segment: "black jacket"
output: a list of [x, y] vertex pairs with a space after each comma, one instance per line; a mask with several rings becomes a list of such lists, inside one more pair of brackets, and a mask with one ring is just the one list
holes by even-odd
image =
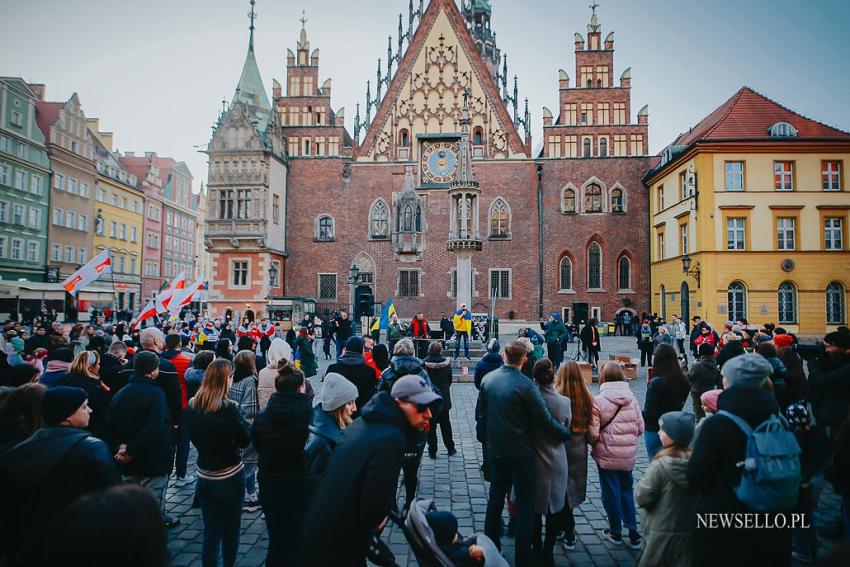
[[328, 462], [337, 444], [342, 431], [334, 420], [329, 414], [322, 410], [321, 405], [313, 407], [313, 413], [309, 427], [309, 433], [304, 451], [306, 463], [307, 492], [312, 495], [315, 491], [323, 475]]
[[364, 564], [370, 535], [387, 516], [394, 505], [397, 484], [408, 437], [413, 431], [403, 412], [388, 392], [380, 392], [364, 407], [360, 417], [344, 430], [326, 468], [325, 473], [313, 497], [304, 520], [302, 532], [302, 549], [307, 550], [300, 564], [304, 566], [351, 566]]
[[305, 460], [304, 453], [312, 411], [310, 398], [307, 394], [295, 392], [276, 392], [271, 397], [265, 410], [258, 414], [255, 418], [251, 434], [252, 443], [259, 456], [258, 477], [260, 483], [281, 483], [290, 486], [303, 486], [305, 478]]
[[[590, 325], [585, 325], [582, 329], [579, 335], [582, 345], [582, 350], [586, 351], [599, 352], [601, 349], [601, 340], [599, 334], [598, 329]], [[596, 346], [593, 346], [592, 342], [596, 342]]]
[[480, 390], [481, 386], [481, 381], [485, 375], [503, 366], [504, 362], [500, 353], [487, 353], [476, 365], [474, 376], [474, 383], [476, 388]]
[[226, 399], [217, 411], [209, 413], [200, 413], [189, 405], [188, 412], [190, 438], [198, 452], [197, 465], [199, 469], [209, 472], [222, 470], [236, 465], [241, 462], [241, 454], [239, 449], [247, 447], [250, 443], [249, 434], [249, 424], [242, 416], [236, 403], [230, 400]]
[[101, 379], [110, 389], [113, 394], [120, 390], [127, 382], [129, 375], [121, 373], [127, 368], [127, 364], [122, 364], [119, 359], [107, 352], [101, 357], [101, 361], [99, 375]]
[[378, 391], [390, 391], [396, 380], [406, 375], [417, 375], [422, 376], [430, 385], [430, 379], [422, 361], [417, 357], [409, 355], [396, 355], [391, 359], [389, 367], [383, 372], [377, 386]]
[[170, 474], [173, 459], [174, 444], [169, 411], [165, 395], [159, 387], [149, 378], [134, 374], [127, 385], [114, 396], [110, 407], [109, 420], [109, 433], [112, 449], [117, 452], [120, 444], [126, 443], [128, 453], [134, 458], [128, 463], [118, 465], [124, 475], [150, 477]]
[[656, 376], [649, 382], [645, 399], [645, 403], [642, 413], [646, 431], [658, 432], [659, 428], [658, 421], [662, 414], [672, 411], [681, 411], [690, 391], [689, 383], [675, 384], [667, 376]]
[[526, 377], [516, 368], [505, 366], [490, 373], [482, 383], [478, 404], [476, 417], [479, 423], [479, 435], [483, 434], [486, 438], [478, 440], [486, 443], [490, 454], [506, 457], [532, 457], [534, 453], [533, 430], [541, 430], [559, 439], [566, 440], [570, 438], [570, 430], [552, 416], [537, 385]]
[[24, 565], [37, 564], [47, 528], [55, 515], [79, 496], [122, 483], [122, 478], [112, 458], [112, 453], [106, 443], [93, 437], [85, 430], [60, 426], [43, 428], [7, 452], [0, 461], [0, 522], [4, 527], [0, 535], [0, 549], [21, 552]]
[[827, 477], [833, 485], [836, 492], [846, 497], [850, 495], [850, 419], [846, 419], [835, 437], [835, 441], [833, 457], [833, 464], [828, 472]]
[[339, 358], [337, 362], [329, 366], [326, 373], [337, 373], [343, 376], [355, 385], [358, 391], [358, 396], [356, 400], [356, 404], [358, 411], [369, 401], [376, 391], [377, 383], [376, 374], [374, 368], [368, 366], [363, 355], [358, 353], [351, 352], [347, 352]]
[[831, 362], [828, 357], [815, 364], [811, 365], [809, 379], [812, 392], [812, 401], [814, 416], [819, 423], [833, 428], [833, 437], [837, 434], [839, 428], [846, 418], [850, 409], [850, 360]]
[[712, 355], [709, 355], [698, 358], [691, 367], [688, 373], [688, 377], [691, 384], [691, 391], [699, 395], [710, 390], [722, 387], [722, 378], [717, 364]]
[[342, 342], [344, 344], [347, 339], [352, 336], [352, 323], [350, 319], [336, 318], [334, 324], [334, 333], [335, 333], [337, 342]]
[[88, 431], [94, 436], [101, 439], [107, 439], [107, 426], [110, 402], [111, 402], [111, 393], [104, 390], [99, 381], [78, 373], [69, 373], [65, 380], [64, 385], [76, 387], [83, 389], [86, 393], [88, 397], [88, 404], [92, 411], [89, 424]]
[[729, 360], [740, 355], [746, 354], [743, 344], [740, 340], [728, 341], [717, 353], [716, 360], [718, 367], [722, 369], [722, 366]]
[[443, 399], [443, 411], [448, 411], [452, 406], [450, 390], [453, 379], [451, 361], [442, 356], [436, 356], [428, 354], [423, 361], [427, 373], [432, 383], [441, 391]]
[[[155, 381], [156, 385], [161, 388], [166, 397], [167, 405], [172, 426], [178, 426], [182, 410], [182, 392], [179, 381], [177, 371], [174, 365], [171, 361], [167, 360], [157, 353], [160, 360], [159, 369], [159, 373]], [[128, 364], [122, 372], [121, 378], [129, 382], [131, 377], [134, 373], [132, 365]], [[137, 352], [141, 352], [149, 349], [142, 349]]]
[[[741, 471], [737, 464], [745, 458], [747, 437], [730, 418], [714, 414], [701, 425], [688, 466], [687, 474], [690, 485], [699, 495], [698, 513], [753, 513], [751, 509], [737, 499], [733, 490], [740, 482]], [[736, 565], [753, 564], [788, 565], [790, 561], [790, 530], [756, 529], [737, 529], [733, 528], [695, 529], [694, 534], [694, 565]], [[772, 393], [763, 389], [734, 387], [724, 391], [718, 398], [718, 408], [740, 416], [753, 428], [779, 410]]]

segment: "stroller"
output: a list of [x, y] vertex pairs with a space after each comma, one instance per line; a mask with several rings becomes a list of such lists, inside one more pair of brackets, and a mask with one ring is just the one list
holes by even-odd
[[[390, 518], [403, 532], [406, 539], [410, 545], [420, 566], [425, 567], [456, 567], [440, 549], [435, 540], [433, 532], [427, 522], [425, 516], [426, 512], [436, 510], [432, 500], [427, 499], [413, 501], [408, 513], [403, 519], [391, 512]], [[508, 563], [501, 555], [494, 543], [485, 534], [477, 534], [474, 537], [475, 543], [484, 549], [484, 560], [481, 564], [489, 567], [508, 567]], [[381, 564], [389, 565], [389, 562]]]

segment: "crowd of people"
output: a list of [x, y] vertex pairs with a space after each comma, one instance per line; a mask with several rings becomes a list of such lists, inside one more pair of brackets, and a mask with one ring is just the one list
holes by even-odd
[[[235, 326], [229, 321], [175, 321], [132, 332], [123, 325], [41, 325], [33, 329], [8, 321], [0, 335], [0, 512], [0, 564], [14, 566], [68, 563], [168, 565], [165, 531], [181, 521], [166, 511], [168, 485], [191, 487], [203, 519], [202, 565], [236, 565], [243, 512], [262, 510], [269, 538], [267, 565], [364, 565], [367, 557], [380, 562], [380, 533], [394, 517], [403, 517], [417, 499], [419, 469], [423, 456], [438, 459], [440, 440], [449, 458], [458, 453], [451, 426], [453, 370], [442, 340], [423, 341], [431, 333], [422, 315], [383, 345], [371, 334], [358, 335], [343, 313], [335, 321], [306, 320], [286, 333], [269, 321]], [[720, 332], [696, 318], [691, 332], [678, 317], [668, 324], [646, 317], [637, 331], [639, 344], [649, 341], [651, 370], [643, 405], [636, 398], [619, 363], [599, 364], [599, 392], [594, 397], [576, 361], [563, 359], [563, 338], [577, 335], [597, 362], [601, 344], [595, 321], [573, 334], [555, 313], [540, 330], [525, 329], [505, 346], [490, 337], [474, 374], [476, 435], [483, 452], [482, 476], [490, 483], [483, 533], [500, 549], [503, 537], [514, 537], [516, 566], [553, 565], [558, 542], [568, 555], [577, 548], [576, 509], [586, 500], [589, 462], [595, 461], [607, 526], [600, 535], [611, 544], [639, 549], [638, 565], [671, 565], [817, 561], [818, 537], [812, 518], [826, 486], [843, 498], [843, 538], [850, 541], [850, 329], [842, 327], [809, 346], [781, 328], [729, 321]], [[425, 515], [439, 549], [457, 565], [482, 565], [484, 551], [477, 540], [459, 536], [457, 520], [449, 511], [432, 511]], [[761, 512], [773, 519], [765, 529], [700, 528], [696, 517]], [[315, 343], [332, 335], [339, 345], [338, 358], [319, 379]], [[638, 480], [633, 473], [642, 437], [650, 465]], [[460, 308], [452, 324], [456, 358], [467, 310]], [[794, 513], [806, 520], [790, 528], [783, 519]], [[190, 447], [197, 451], [196, 469], [190, 474]]]

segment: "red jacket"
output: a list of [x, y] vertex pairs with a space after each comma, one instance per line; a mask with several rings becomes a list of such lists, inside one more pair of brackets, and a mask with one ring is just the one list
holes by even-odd
[[365, 362], [367, 366], [372, 367], [376, 374], [376, 380], [379, 380], [381, 376], [381, 372], [374, 360], [372, 352], [365, 352], [364, 355]]
[[188, 393], [185, 377], [185, 373], [192, 362], [192, 358], [180, 351], [169, 350], [162, 353], [163, 358], [167, 359], [175, 366], [181, 391], [181, 401], [182, 409], [186, 409], [188, 405], [188, 401], [187, 397]]
[[426, 319], [421, 320], [414, 318], [411, 323], [411, 327], [413, 336], [417, 338], [430, 338], [430, 328]]

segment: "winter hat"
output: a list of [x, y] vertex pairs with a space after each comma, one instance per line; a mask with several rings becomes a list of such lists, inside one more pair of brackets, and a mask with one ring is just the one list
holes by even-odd
[[768, 334], [761, 334], [757, 337], [757, 341], [760, 343], [772, 342], [774, 340], [773, 336], [772, 336]]
[[152, 351], [142, 351], [135, 356], [133, 369], [138, 374], [145, 375], [150, 373], [159, 368], [160, 361], [158, 355]]
[[73, 350], [69, 348], [58, 348], [49, 353], [47, 359], [52, 360], [64, 362], [71, 363], [73, 362], [74, 356]]
[[292, 348], [286, 341], [280, 338], [275, 338], [272, 341], [267, 354], [267, 363], [269, 367], [276, 367], [282, 360], [291, 361], [292, 359]]
[[776, 346], [780, 348], [792, 346], [794, 339], [792, 335], [786, 334], [778, 334], [774, 336], [774, 342]]
[[841, 326], [836, 330], [825, 335], [824, 339], [824, 343], [832, 345], [842, 349], [850, 349], [850, 329], [845, 326]]
[[87, 399], [87, 394], [83, 389], [75, 387], [61, 386], [57, 386], [47, 390], [44, 394], [41, 401], [41, 410], [44, 424], [50, 426], [56, 426], [76, 412]]
[[326, 412], [331, 412], [353, 400], [357, 400], [358, 394], [357, 387], [342, 375], [337, 373], [331, 372], [324, 377], [322, 390], [320, 396], [320, 402], [322, 409]]
[[362, 354], [364, 347], [364, 342], [362, 338], [358, 336], [353, 336], [348, 338], [345, 345], [346, 352], [352, 352]]
[[9, 341], [16, 353], [20, 354], [19, 353], [23, 351], [25, 345], [23, 339], [16, 336]]
[[727, 379], [730, 387], [752, 387], [756, 388], [761, 387], [764, 382], [773, 372], [773, 367], [765, 358], [757, 354], [742, 354], [729, 360], [723, 365], [722, 372], [723, 376]]
[[556, 312], [553, 312], [551, 315], [554, 320], [559, 321], [561, 318], [560, 314]]
[[488, 353], [493, 354], [497, 354], [500, 352], [501, 348], [499, 341], [495, 338], [491, 338], [486, 345], [486, 349]]
[[799, 401], [791, 404], [786, 408], [784, 414], [793, 431], [799, 431], [807, 428], [811, 426], [811, 417], [805, 404]]
[[673, 411], [662, 414], [659, 420], [659, 428], [679, 446], [688, 446], [695, 431], [695, 419], [693, 414], [680, 411]]
[[446, 511], [430, 511], [425, 513], [425, 518], [434, 533], [436, 543], [441, 546], [448, 546], [452, 545], [458, 530], [458, 523], [454, 515]]
[[718, 399], [719, 395], [724, 391], [720, 389], [715, 389], [704, 392], [700, 397], [700, 401], [702, 406], [712, 413], [716, 413], [718, 410]]

